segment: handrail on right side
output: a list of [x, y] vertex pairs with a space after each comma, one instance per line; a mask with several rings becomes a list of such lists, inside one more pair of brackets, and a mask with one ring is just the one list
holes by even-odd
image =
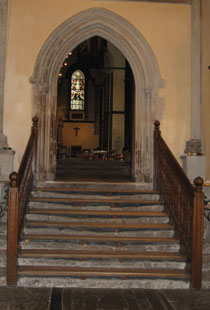
[[204, 194], [202, 190], [203, 180], [201, 177], [197, 177], [194, 181], [194, 187], [177, 161], [167, 145], [161, 136], [160, 125], [160, 121], [155, 121], [154, 140], [154, 186], [156, 190], [159, 190], [161, 195], [165, 201], [166, 207], [175, 226], [175, 230], [181, 240], [182, 250], [186, 255], [191, 271], [191, 288], [201, 288], [202, 272], [202, 259], [203, 237], [203, 226]]

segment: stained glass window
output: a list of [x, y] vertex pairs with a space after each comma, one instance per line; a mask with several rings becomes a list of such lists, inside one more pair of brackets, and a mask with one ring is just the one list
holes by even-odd
[[70, 109], [73, 110], [84, 110], [84, 106], [85, 90], [85, 77], [82, 71], [78, 70], [77, 70], [72, 74], [71, 81], [71, 96]]

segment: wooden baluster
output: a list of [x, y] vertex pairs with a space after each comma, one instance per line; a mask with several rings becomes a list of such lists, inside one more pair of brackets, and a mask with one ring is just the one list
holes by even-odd
[[154, 133], [154, 189], [158, 190], [159, 188], [159, 181], [160, 176], [159, 169], [160, 155], [159, 142], [159, 138], [161, 133], [159, 128], [160, 126], [160, 122], [156, 120], [154, 124], [155, 128]]
[[203, 242], [203, 238], [204, 216], [203, 214], [204, 210], [204, 194], [202, 190], [203, 180], [201, 177], [197, 177], [194, 181], [195, 189], [194, 205], [193, 216], [193, 241], [192, 262], [192, 274], [191, 287], [194, 288], [200, 288], [201, 286], [202, 274], [202, 258]]
[[33, 157], [33, 161], [32, 165], [33, 173], [35, 173], [37, 168], [37, 150], [38, 152], [37, 148], [38, 132], [38, 117], [36, 116], [35, 115], [32, 119], [32, 126], [31, 131], [33, 135], [34, 133], [35, 138], [34, 151]]
[[7, 285], [16, 285], [17, 279], [17, 262], [18, 240], [18, 204], [19, 200], [18, 193], [18, 175], [16, 172], [12, 172], [10, 176], [10, 186], [8, 196], [8, 221], [7, 244]]

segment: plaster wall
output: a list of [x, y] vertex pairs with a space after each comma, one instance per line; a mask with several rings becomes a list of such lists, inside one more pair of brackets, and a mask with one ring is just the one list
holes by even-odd
[[[87, 149], [88, 148], [93, 149], [98, 147], [99, 140], [99, 136], [94, 134], [94, 123], [66, 123], [68, 122], [64, 123], [63, 132], [63, 144], [68, 147], [72, 145], [81, 145], [83, 149]], [[77, 136], [76, 136], [74, 128], [76, 128], [76, 127], [80, 128], [78, 132]]]
[[210, 180], [210, 70], [208, 70], [208, 66], [210, 66], [210, 36], [209, 38], [210, 20], [209, 18], [210, 14], [210, 0], [202, 0], [202, 18], [201, 22], [202, 40], [202, 103], [201, 114], [202, 118], [201, 125], [202, 134], [204, 145], [204, 151], [206, 158], [206, 180]]
[[8, 138], [8, 144], [16, 151], [15, 164], [15, 169], [18, 168], [30, 131], [31, 121], [31, 91], [32, 87], [28, 80], [32, 74], [36, 59], [41, 48], [48, 37], [59, 25], [72, 16], [84, 10], [94, 7], [103, 7], [120, 15], [136, 27], [144, 37], [153, 51], [159, 65], [161, 76], [165, 81], [165, 87], [159, 91], [159, 97], [164, 98], [164, 102], [159, 100], [154, 108], [154, 119], [158, 117], [161, 122], [162, 133], [177, 158], [183, 152], [186, 140], [190, 137], [190, 35], [190, 5], [184, 4], [155, 3], [118, 1], [60, 0], [10, 0], [9, 9], [7, 52], [5, 90], [4, 123], [4, 132]]

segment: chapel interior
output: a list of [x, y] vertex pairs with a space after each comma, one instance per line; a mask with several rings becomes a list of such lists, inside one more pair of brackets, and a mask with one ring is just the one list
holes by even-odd
[[122, 53], [112, 44], [108, 41], [100, 37], [95, 36], [80, 44], [72, 51], [69, 52], [63, 63], [58, 76], [57, 111], [57, 179], [63, 179], [67, 180], [81, 178], [92, 180], [103, 179], [110, 180], [114, 177], [117, 180], [130, 180], [130, 173], [132, 146], [132, 126], [134, 91], [134, 81], [132, 71], [128, 62]]

